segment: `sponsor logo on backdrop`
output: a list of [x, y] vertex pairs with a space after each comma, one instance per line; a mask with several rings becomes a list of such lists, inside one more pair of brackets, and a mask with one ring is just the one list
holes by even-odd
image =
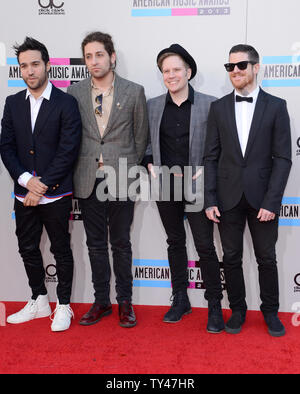
[[[83, 63], [81, 58], [51, 58], [50, 61], [51, 65], [51, 69], [49, 73], [49, 78], [54, 85], [59, 88], [65, 88], [88, 77], [90, 75], [86, 67]], [[18, 63], [17, 58], [7, 58], [8, 74], [8, 87], [19, 87], [26, 88], [26, 85], [22, 78], [20, 68]]]
[[61, 0], [38, 0], [38, 4], [39, 8], [38, 13], [39, 11], [39, 15], [54, 15], [56, 16], [61, 15], [65, 15], [65, 10], [64, 8], [65, 2]]
[[[167, 288], [171, 288], [171, 275], [168, 260], [159, 260], [137, 259], [133, 259], [133, 275], [134, 279], [133, 284], [136, 287]], [[199, 261], [188, 261], [188, 271], [189, 289], [204, 290], [205, 288], [200, 268], [200, 264]], [[223, 290], [226, 290], [224, 272], [222, 263], [220, 263], [220, 272], [222, 283]]]
[[297, 227], [300, 226], [300, 218], [299, 214], [300, 210], [300, 197], [284, 197], [283, 199], [281, 208], [279, 216], [279, 226]]
[[294, 282], [295, 283], [294, 292], [296, 293], [300, 292], [300, 273], [299, 273], [295, 275]]
[[173, 16], [211, 16], [230, 15], [231, 11], [230, 0], [131, 0], [131, 13], [132, 17], [159, 17], [166, 16], [164, 17]]
[[56, 265], [52, 264], [50, 264], [46, 266], [45, 271], [45, 283], [58, 283], [57, 273], [56, 269]]
[[267, 56], [263, 57], [262, 61], [263, 67], [264, 65], [263, 76], [262, 87], [300, 87], [300, 55], [291, 55], [289, 56]]
[[297, 157], [300, 156], [300, 137], [299, 137], [296, 142], [297, 145], [296, 154]]
[[297, 302], [292, 305], [292, 311], [295, 312], [292, 316], [292, 325], [295, 327], [300, 327], [300, 302]]

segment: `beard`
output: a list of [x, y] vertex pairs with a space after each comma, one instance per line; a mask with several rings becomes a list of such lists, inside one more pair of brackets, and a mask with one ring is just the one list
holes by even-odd
[[115, 63], [110, 62], [106, 67], [99, 67], [93, 70], [94, 69], [89, 70], [90, 73], [92, 77], [96, 79], [100, 79], [105, 78], [109, 73], [115, 69]]
[[38, 78], [39, 77], [33, 78], [35, 79], [30, 80], [30, 77], [29, 77], [25, 79], [23, 78], [24, 81], [29, 88], [34, 91], [34, 90], [38, 90], [44, 85], [48, 78], [48, 74], [46, 71], [45, 74], [42, 76]]

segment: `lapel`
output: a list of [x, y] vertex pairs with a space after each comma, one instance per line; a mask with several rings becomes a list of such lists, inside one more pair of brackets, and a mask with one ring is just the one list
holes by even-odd
[[24, 129], [27, 136], [28, 139], [29, 137], [32, 141], [32, 134], [31, 115], [30, 100], [28, 97], [26, 100], [26, 91], [27, 90], [23, 91], [20, 97], [20, 101], [18, 105], [21, 107], [16, 112], [20, 114], [22, 125], [25, 126]]
[[50, 100], [44, 99], [40, 108], [38, 116], [36, 120], [35, 127], [33, 131], [33, 135], [36, 137], [40, 134], [47, 120], [51, 113], [55, 108], [57, 104], [58, 90], [58, 89], [53, 86], [52, 85], [51, 97], [50, 95]]
[[199, 112], [199, 109], [201, 105], [200, 98], [200, 97], [195, 90], [194, 95], [194, 102], [191, 106], [190, 128], [189, 144], [190, 152], [192, 152], [192, 144], [193, 138], [195, 131], [197, 123], [197, 119], [201, 116]]
[[225, 112], [227, 115], [229, 126], [230, 132], [231, 132], [234, 143], [235, 148], [239, 157], [243, 160], [244, 160], [239, 140], [237, 126], [236, 122], [235, 107], [235, 98], [234, 91], [229, 95], [227, 96]]
[[118, 117], [119, 115], [119, 111], [123, 111], [122, 110], [126, 105], [127, 98], [128, 94], [127, 88], [128, 86], [128, 82], [124, 79], [120, 77], [115, 72], [114, 90], [114, 94], [112, 106], [107, 126], [103, 136], [103, 138], [110, 132], [112, 128], [114, 123]]
[[82, 90], [80, 90], [80, 101], [88, 120], [90, 121], [91, 127], [91, 131], [96, 138], [99, 139], [101, 138], [97, 123], [97, 122], [94, 111], [94, 107], [92, 101], [92, 95], [91, 76], [84, 81], [82, 86]]
[[153, 137], [152, 146], [153, 152], [156, 156], [157, 165], [161, 165], [160, 139], [160, 129], [162, 118], [164, 112], [166, 101], [166, 94], [165, 94], [158, 97], [151, 113], [151, 124], [153, 128], [153, 135], [150, 137]]
[[265, 109], [267, 101], [267, 96], [265, 92], [261, 89], [260, 90], [257, 100], [255, 109], [251, 126], [249, 134], [249, 136], [244, 159], [246, 160], [253, 144], [258, 131], [261, 125], [262, 119]]

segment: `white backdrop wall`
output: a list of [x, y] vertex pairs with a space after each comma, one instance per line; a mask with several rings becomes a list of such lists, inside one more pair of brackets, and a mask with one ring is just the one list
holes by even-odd
[[[12, 45], [16, 42], [21, 43], [27, 34], [46, 44], [52, 59], [53, 71], [52, 79], [56, 85], [64, 89], [70, 82], [84, 77], [84, 69], [79, 63], [81, 42], [85, 35], [94, 30], [100, 30], [112, 34], [115, 43], [118, 59], [117, 71], [120, 75], [143, 85], [148, 99], [165, 91], [155, 60], [160, 50], [176, 42], [184, 46], [194, 57], [198, 64], [199, 72], [192, 84], [197, 90], [220, 97], [229, 93], [232, 89], [223, 65], [227, 61], [229, 49], [237, 43], [248, 43], [256, 47], [262, 58], [260, 82], [268, 92], [286, 99], [291, 117], [293, 152], [293, 166], [283, 203], [277, 248], [281, 296], [281, 311], [290, 312], [292, 305], [300, 299], [300, 272], [298, 248], [300, 225], [299, 211], [300, 197], [298, 174], [300, 167], [300, 141], [299, 137], [300, 117], [299, 109], [300, 77], [300, 42], [298, 17], [300, 10], [300, 0], [86, 0], [11, 0], [2, 4], [0, 19], [0, 112], [2, 113], [6, 96], [23, 89]], [[137, 203], [132, 230], [134, 289], [134, 303], [149, 305], [168, 305], [171, 291], [166, 248], [166, 238], [154, 203]], [[30, 295], [24, 268], [18, 252], [13, 213], [12, 180], [0, 161], [0, 197], [1, 201], [0, 242], [0, 301], [26, 301]], [[91, 275], [83, 228], [76, 205], [73, 218], [70, 222], [75, 263], [75, 273], [72, 302], [93, 302]], [[256, 263], [248, 228], [245, 235], [244, 267], [247, 290], [247, 301], [250, 309], [258, 310], [260, 305]], [[193, 306], [206, 306], [202, 280], [197, 262], [198, 257], [193, 246], [187, 224], [191, 289], [189, 293]], [[51, 299], [55, 300], [56, 277], [55, 272], [55, 261], [49, 251], [49, 242], [45, 233], [41, 244], [47, 276], [47, 285]], [[222, 251], [216, 227], [215, 240], [220, 262], [222, 259]], [[115, 302], [114, 279], [112, 277], [112, 302]], [[224, 291], [223, 307], [229, 305]], [[80, 72], [80, 76], [71, 74]]]

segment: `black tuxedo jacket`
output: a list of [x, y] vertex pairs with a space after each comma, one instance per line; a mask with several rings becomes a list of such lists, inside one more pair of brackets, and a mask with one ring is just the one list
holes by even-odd
[[238, 135], [235, 116], [234, 92], [212, 103], [208, 119], [208, 126], [205, 151], [205, 208], [216, 206], [222, 211], [230, 210], [236, 206], [244, 193], [247, 200], [252, 207], [258, 210], [262, 208], [278, 214], [291, 167], [291, 145], [290, 122], [285, 101], [260, 90], [256, 105], [246, 150], [244, 158], [241, 150]]
[[49, 187], [45, 196], [51, 198], [63, 196], [72, 194], [72, 182], [73, 168], [79, 152], [82, 128], [80, 115], [76, 99], [53, 86], [49, 102], [44, 98], [37, 118], [34, 131], [32, 133], [30, 105], [30, 100], [26, 98], [26, 89], [14, 95], [7, 97], [4, 109], [0, 145], [0, 151], [2, 160], [14, 181], [15, 185], [15, 195], [24, 197], [29, 191], [18, 184], [18, 179], [24, 172], [28, 172], [36, 176], [40, 176], [43, 183]]

